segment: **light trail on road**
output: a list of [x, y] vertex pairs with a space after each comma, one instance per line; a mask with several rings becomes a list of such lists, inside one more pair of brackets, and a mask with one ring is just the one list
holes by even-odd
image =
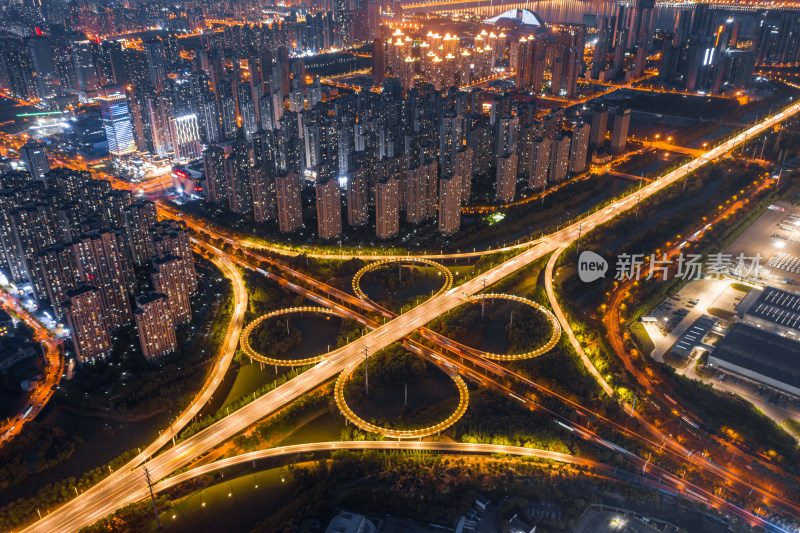
[[49, 402], [58, 386], [64, 372], [65, 364], [63, 349], [60, 339], [53, 337], [52, 333], [24, 308], [18, 299], [4, 290], [0, 290], [0, 305], [5, 309], [15, 314], [30, 327], [33, 329], [36, 339], [41, 343], [45, 360], [45, 378], [28, 397], [21, 411], [6, 421], [0, 428], [0, 446], [8, 442], [20, 433], [25, 424], [34, 420]]
[[[462, 303], [461, 294], [468, 296], [475, 294], [564, 245], [574, 241], [582, 230], [586, 231], [611, 220], [619, 214], [635, 207], [640, 199], [650, 196], [669, 186], [698, 168], [737, 147], [748, 139], [800, 111], [800, 103], [795, 103], [697, 158], [616, 202], [578, 220], [545, 238], [513, 258], [481, 274], [444, 294], [429, 300], [342, 348], [331, 353], [328, 359], [184, 441], [148, 461], [147, 466], [153, 479], [159, 480], [187, 464], [196, 457], [228, 439], [333, 377], [350, 364], [361, 358], [365, 347], [375, 352], [399, 340]], [[138, 498], [145, 485], [144, 476], [138, 471], [129, 471], [100, 487], [74, 499], [24, 530], [30, 532], [47, 532], [74, 531], [89, 525]]]

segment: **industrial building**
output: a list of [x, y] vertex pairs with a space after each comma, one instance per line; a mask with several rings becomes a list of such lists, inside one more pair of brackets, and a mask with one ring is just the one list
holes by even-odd
[[730, 330], [709, 355], [708, 365], [746, 378], [800, 397], [800, 342], [788, 337], [781, 336], [757, 327], [739, 322], [733, 325]]
[[796, 339], [800, 339], [800, 294], [793, 293], [785, 290], [767, 286], [762, 290], [754, 290], [748, 293], [737, 306], [737, 313], [740, 319], [756, 327], [770, 331], [776, 334], [789, 336]]

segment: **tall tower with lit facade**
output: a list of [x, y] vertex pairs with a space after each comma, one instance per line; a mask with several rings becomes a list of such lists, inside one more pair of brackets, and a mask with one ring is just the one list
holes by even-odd
[[100, 103], [101, 119], [108, 141], [109, 154], [115, 158], [134, 152], [136, 149], [130, 111], [125, 93], [120, 87], [105, 87], [99, 97]]

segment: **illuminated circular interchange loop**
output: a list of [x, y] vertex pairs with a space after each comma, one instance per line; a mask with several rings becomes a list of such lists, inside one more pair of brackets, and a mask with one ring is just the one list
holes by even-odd
[[243, 331], [240, 338], [240, 344], [242, 349], [246, 355], [253, 359], [267, 364], [281, 366], [300, 366], [318, 363], [322, 361], [327, 354], [323, 354], [309, 358], [292, 360], [276, 359], [264, 356], [255, 351], [251, 346], [249, 342], [249, 338], [254, 328], [266, 320], [272, 318], [285, 315], [302, 313], [307, 312], [334, 316], [342, 318], [338, 312], [330, 309], [318, 307], [294, 307], [271, 312], [256, 319], [247, 326]]
[[407, 257], [409, 258], [391, 259], [383, 260], [371, 263], [359, 270], [353, 277], [352, 282], [353, 293], [360, 298], [373, 304], [379, 305], [373, 301], [364, 293], [360, 287], [360, 281], [364, 274], [370, 271], [378, 269], [388, 264], [397, 263], [415, 263], [434, 267], [440, 272], [445, 275], [445, 284], [431, 297], [436, 297], [450, 289], [453, 283], [453, 277], [451, 271], [441, 264], [431, 260], [417, 257]]
[[354, 413], [346, 403], [344, 389], [350, 378], [361, 362], [350, 365], [342, 371], [336, 381], [334, 391], [335, 400], [340, 411], [349, 421], [359, 428], [365, 431], [382, 435], [391, 438], [403, 439], [420, 438], [436, 434], [450, 427], [463, 416], [468, 406], [469, 394], [466, 384], [458, 374], [449, 370], [442, 369], [453, 379], [459, 392], [459, 404], [453, 413], [440, 423], [424, 428], [412, 430], [398, 430], [374, 425], [364, 420]]
[[541, 305], [529, 299], [517, 296], [504, 294], [478, 294], [466, 297], [465, 302], [472, 303], [479, 302], [485, 298], [490, 299], [502, 299], [521, 303], [530, 306], [544, 314], [548, 319], [552, 326], [552, 333], [549, 339], [544, 345], [531, 351], [520, 354], [498, 354], [476, 350], [479, 351], [482, 356], [492, 360], [505, 361], [521, 360], [536, 357], [545, 353], [552, 349], [559, 341], [562, 332], [560, 324], [554, 314]]

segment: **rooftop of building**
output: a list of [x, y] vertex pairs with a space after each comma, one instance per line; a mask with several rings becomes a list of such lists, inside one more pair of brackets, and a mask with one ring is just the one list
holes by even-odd
[[736, 323], [711, 353], [711, 357], [721, 360], [744, 369], [792, 386], [800, 389], [800, 342], [791, 338], [778, 335], [744, 323]]
[[761, 291], [752, 291], [740, 304], [740, 314], [770, 322], [785, 328], [794, 329], [800, 329], [800, 294], [773, 287], [767, 286]]
[[672, 352], [684, 357], [688, 357], [694, 347], [700, 344], [705, 336], [716, 323], [717, 319], [707, 315], [703, 315], [695, 321], [692, 325], [678, 340], [671, 349]]
[[136, 297], [137, 308], [135, 312], [142, 312], [141, 307], [147, 305], [156, 301], [162, 300], [167, 298], [167, 296], [163, 294], [154, 292], [149, 292]]
[[527, 26], [542, 27], [546, 26], [542, 18], [534, 12], [526, 9], [511, 9], [494, 17], [484, 20], [483, 23], [492, 24], [515, 22], [520, 25]]

